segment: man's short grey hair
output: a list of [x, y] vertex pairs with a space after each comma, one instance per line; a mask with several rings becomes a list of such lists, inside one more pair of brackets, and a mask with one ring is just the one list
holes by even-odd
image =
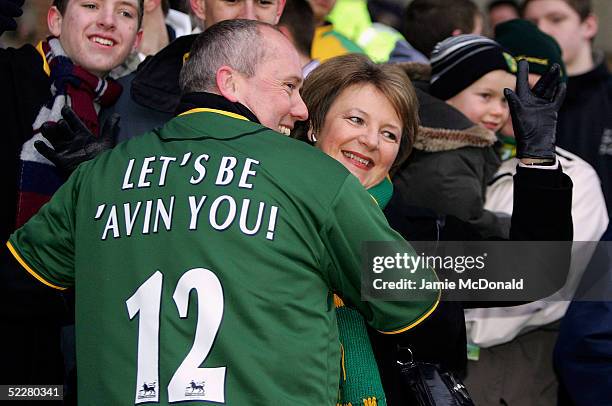
[[256, 21], [236, 19], [222, 21], [208, 28], [196, 38], [191, 48], [189, 56], [180, 73], [180, 85], [182, 94], [193, 92], [216, 92], [217, 88], [216, 81], [216, 73], [219, 68], [225, 65], [231, 67], [247, 77], [252, 77], [255, 73], [257, 66], [265, 56], [265, 48], [260, 31], [262, 27], [266, 26], [276, 30], [276, 28], [268, 24]]

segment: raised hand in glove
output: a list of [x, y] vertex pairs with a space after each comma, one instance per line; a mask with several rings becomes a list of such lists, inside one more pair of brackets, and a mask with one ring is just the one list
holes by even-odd
[[53, 145], [53, 150], [42, 141], [36, 141], [34, 145], [38, 152], [49, 160], [64, 173], [68, 175], [81, 163], [93, 158], [103, 151], [114, 147], [119, 130], [119, 115], [114, 114], [105, 121], [99, 136], [94, 136], [78, 117], [70, 107], [66, 106], [62, 108], [63, 119], [56, 123], [45, 123], [41, 128], [42, 135]]
[[11, 31], [17, 29], [17, 24], [14, 18], [21, 16], [23, 12], [21, 8], [24, 4], [24, 0], [0, 0], [0, 35], [5, 31]]
[[518, 63], [518, 69], [516, 87], [516, 93], [509, 89], [504, 89], [504, 94], [508, 102], [517, 145], [517, 157], [522, 160], [529, 159], [533, 163], [554, 163], [556, 158], [554, 148], [556, 135], [557, 115], [566, 93], [566, 84], [561, 81], [560, 68], [558, 64], [553, 64], [549, 70], [543, 75], [532, 89], [529, 88], [528, 79], [529, 70], [527, 61], [521, 59]]

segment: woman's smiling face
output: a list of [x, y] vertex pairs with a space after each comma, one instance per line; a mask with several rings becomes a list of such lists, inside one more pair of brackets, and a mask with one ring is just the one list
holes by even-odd
[[336, 98], [326, 115], [320, 132], [314, 135], [317, 139], [316, 146], [324, 152], [340, 162], [357, 178], [366, 189], [374, 186], [381, 182], [388, 173], [398, 154], [403, 128], [403, 123], [390, 102], [376, 87], [370, 84], [358, 84], [347, 88]]

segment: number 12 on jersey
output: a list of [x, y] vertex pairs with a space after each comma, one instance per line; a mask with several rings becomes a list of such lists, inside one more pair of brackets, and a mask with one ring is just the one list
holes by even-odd
[[[194, 268], [182, 275], [172, 295], [181, 319], [187, 318], [190, 292], [195, 289], [197, 295], [198, 313], [193, 346], [172, 377], [167, 388], [169, 402], [194, 401], [202, 401], [225, 402], [225, 383], [226, 367], [206, 368], [199, 367], [209, 354], [220, 326], [224, 310], [224, 298], [222, 286], [216, 275], [208, 269]], [[150, 402], [159, 402], [159, 329], [163, 280], [163, 273], [157, 271], [146, 280], [126, 302], [130, 321], [139, 315], [137, 376], [135, 392], [135, 404]]]

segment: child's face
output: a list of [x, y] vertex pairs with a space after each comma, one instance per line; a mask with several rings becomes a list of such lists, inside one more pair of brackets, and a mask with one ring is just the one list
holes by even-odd
[[514, 90], [515, 84], [515, 77], [511, 74], [502, 70], [495, 70], [488, 73], [456, 95], [446, 101], [446, 102], [459, 110], [469, 119], [474, 123], [493, 131], [499, 131], [509, 118], [509, 110], [506, 99], [503, 94], [503, 88], [509, 88]]

